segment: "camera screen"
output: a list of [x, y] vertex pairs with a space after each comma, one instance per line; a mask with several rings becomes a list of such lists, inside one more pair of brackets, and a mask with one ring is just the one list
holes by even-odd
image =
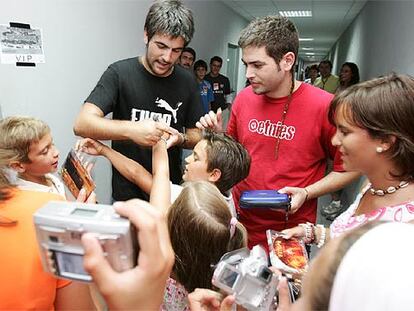
[[55, 254], [58, 267], [60, 273], [62, 274], [66, 272], [70, 273], [88, 275], [88, 273], [84, 270], [83, 265], [83, 255], [74, 254], [70, 253], [66, 253], [55, 251]]
[[222, 283], [231, 288], [233, 288], [233, 287], [236, 282], [238, 278], [239, 274], [238, 272], [227, 268], [223, 272], [221, 278]]
[[97, 210], [85, 209], [83, 209], [75, 208], [71, 214], [74, 215], [80, 216], [93, 217], [97, 212]]

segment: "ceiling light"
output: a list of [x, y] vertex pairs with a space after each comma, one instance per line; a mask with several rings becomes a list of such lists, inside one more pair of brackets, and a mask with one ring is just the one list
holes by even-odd
[[315, 53], [313, 52], [309, 52], [305, 53], [305, 55], [315, 55]]
[[279, 11], [279, 15], [286, 17], [312, 17], [312, 11], [306, 10], [298, 10], [296, 11]]
[[299, 38], [299, 41], [312, 41], [315, 39], [313, 38]]
[[314, 48], [310, 47], [302, 47], [301, 49], [306, 51], [308, 50], [311, 51], [309, 50], [314, 50]]

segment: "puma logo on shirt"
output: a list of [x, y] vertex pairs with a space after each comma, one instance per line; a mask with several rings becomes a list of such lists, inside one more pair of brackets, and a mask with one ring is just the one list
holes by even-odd
[[182, 102], [178, 102], [177, 104], [177, 108], [175, 109], [172, 108], [167, 101], [164, 100], [157, 97], [157, 98], [155, 101], [156, 104], [157, 102], [157, 107], [160, 107], [165, 109], [166, 110], [171, 112], [174, 120], [174, 123], [177, 123], [177, 112], [179, 108], [182, 104]]

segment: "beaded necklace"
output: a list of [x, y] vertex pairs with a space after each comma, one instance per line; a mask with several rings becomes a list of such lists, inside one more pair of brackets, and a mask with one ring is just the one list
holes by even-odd
[[396, 186], [391, 186], [384, 190], [382, 189], [374, 189], [371, 184], [369, 190], [372, 195], [382, 196], [393, 193], [402, 188], [408, 187], [409, 181], [402, 181]]

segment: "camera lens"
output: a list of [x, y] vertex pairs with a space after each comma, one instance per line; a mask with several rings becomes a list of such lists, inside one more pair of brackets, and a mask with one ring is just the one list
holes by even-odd
[[49, 240], [52, 242], [57, 243], [59, 241], [58, 238], [59, 237], [53, 236], [49, 236]]
[[266, 267], [263, 267], [259, 273], [259, 277], [266, 282], [269, 282], [271, 278], [272, 274], [272, 271]]

